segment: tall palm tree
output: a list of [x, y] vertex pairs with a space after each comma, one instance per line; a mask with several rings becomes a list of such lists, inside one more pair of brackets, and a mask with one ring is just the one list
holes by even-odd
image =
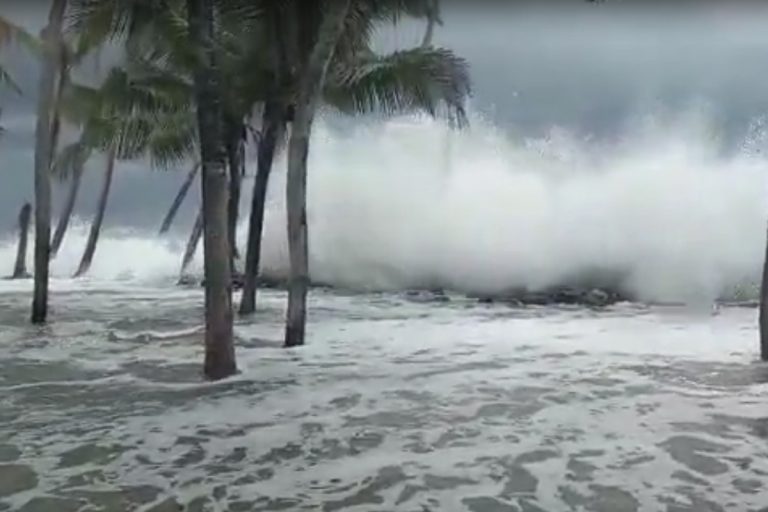
[[56, 83], [62, 68], [61, 56], [63, 20], [66, 8], [66, 0], [53, 0], [49, 14], [48, 23], [42, 34], [43, 46], [43, 59], [41, 76], [39, 81], [35, 143], [35, 231], [34, 286], [31, 321], [36, 324], [44, 323], [47, 318], [51, 211], [51, 184], [50, 179], [51, 155], [54, 145], [52, 124], [55, 105]]
[[[429, 26], [440, 22], [435, 0], [426, 0], [426, 5], [415, 2], [398, 5], [394, 2], [354, 2], [339, 44], [339, 48], [331, 63], [322, 98], [325, 104], [345, 114], [354, 115], [377, 113], [388, 115], [422, 112], [432, 116], [443, 115], [460, 126], [467, 122], [463, 104], [470, 91], [470, 81], [466, 62], [445, 49], [431, 47], [431, 35], [422, 43], [421, 47], [379, 56], [370, 47], [370, 38], [377, 23], [404, 15], [428, 17]], [[256, 291], [266, 192], [276, 147], [286, 130], [286, 110], [293, 107], [285, 104], [284, 95], [274, 94], [267, 99], [263, 114], [256, 175], [252, 197], [243, 291], [239, 314], [248, 314], [255, 311]], [[284, 52], [278, 52], [272, 59], [276, 70], [274, 89], [278, 91], [291, 90], [290, 81], [295, 80], [286, 69]], [[269, 26], [280, 27], [275, 37], [288, 32], [277, 18]]]
[[[187, 34], [189, 30], [186, 14], [186, 5], [183, 0], [169, 0], [165, 2], [147, 3], [140, 0], [74, 0], [75, 6], [74, 25], [79, 32], [87, 34], [86, 40], [102, 42], [115, 36], [124, 39], [127, 57], [158, 73], [183, 79], [186, 83], [189, 97], [193, 98], [192, 77], [197, 61], [188, 44]], [[225, 147], [229, 178], [230, 198], [228, 212], [228, 226], [232, 257], [237, 255], [235, 236], [239, 207], [240, 184], [244, 170], [244, 149], [246, 124], [253, 102], [249, 99], [254, 93], [244, 88], [244, 81], [239, 77], [252, 75], [255, 69], [244, 69], [238, 53], [243, 51], [242, 36], [257, 24], [261, 10], [260, 3], [247, 0], [219, 0], [215, 3], [217, 12], [214, 28], [214, 48], [221, 73], [228, 78], [222, 82], [222, 117], [225, 128]], [[188, 187], [182, 187], [167, 218], [172, 218]]]
[[211, 379], [222, 379], [237, 372], [234, 350], [231, 289], [230, 246], [228, 239], [228, 184], [225, 159], [224, 135], [222, 131], [222, 109], [219, 97], [221, 92], [214, 48], [214, 15], [213, 0], [187, 0], [187, 9], [191, 45], [197, 49], [199, 63], [194, 74], [200, 143], [202, 179], [204, 250], [205, 298], [206, 322], [204, 374]]
[[176, 163], [191, 153], [194, 147], [195, 130], [192, 116], [187, 107], [187, 98], [174, 94], [173, 84], [159, 83], [151, 77], [140, 77], [120, 67], [114, 67], [100, 86], [96, 88], [72, 83], [67, 89], [62, 108], [65, 116], [82, 129], [79, 140], [63, 150], [54, 168], [64, 173], [68, 170], [76, 175], [81, 174], [84, 164], [94, 152], [102, 152], [106, 157], [106, 166], [103, 185], [83, 256], [75, 276], [81, 276], [87, 272], [93, 259], [106, 209], [116, 161], [149, 156], [154, 166], [166, 167]]
[[290, 270], [288, 286], [288, 306], [286, 318], [285, 345], [290, 347], [304, 344], [306, 320], [306, 300], [309, 283], [308, 250], [308, 234], [306, 212], [307, 163], [311, 130], [328, 68], [339, 40], [344, 30], [344, 23], [352, 0], [328, 0], [317, 33], [316, 40], [304, 64], [304, 70], [299, 80], [299, 87], [289, 145], [286, 196], [288, 240], [290, 260]]
[[[81, 157], [84, 156], [82, 149], [78, 144], [69, 148], [69, 153], [63, 152], [59, 156], [58, 147], [63, 115], [66, 111], [64, 106], [65, 96], [71, 82], [71, 75], [76, 65], [94, 48], [81, 44], [62, 41], [60, 77], [54, 101], [54, 110], [52, 124], [53, 143], [51, 149], [51, 155], [54, 175], [62, 180], [69, 180], [69, 189], [55, 228], [50, 249], [50, 257], [54, 259], [60, 248], [69, 225], [76, 201], [81, 183], [85, 162]], [[58, 160], [63, 160], [64, 166]]]

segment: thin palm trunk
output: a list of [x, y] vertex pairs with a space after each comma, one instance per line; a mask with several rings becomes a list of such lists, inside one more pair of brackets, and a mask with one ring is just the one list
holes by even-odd
[[432, 46], [436, 24], [438, 23], [439, 17], [439, 0], [430, 0], [430, 1], [427, 7], [427, 25], [421, 45], [424, 48]]
[[242, 138], [242, 125], [235, 122], [227, 122], [227, 138], [226, 142], [227, 164], [229, 171], [228, 228], [228, 233], [231, 255], [230, 265], [233, 272], [235, 271], [234, 263], [239, 257], [236, 238], [236, 233], [239, 214], [239, 208], [243, 170], [243, 162], [244, 156]]
[[203, 210], [200, 209], [197, 215], [191, 232], [188, 240], [182, 262], [180, 273], [180, 278], [179, 282], [181, 283], [185, 282], [186, 272], [194, 257], [201, 237], [203, 232]]
[[760, 297], [759, 322], [761, 357], [762, 361], [768, 361], [768, 236], [767, 236], [764, 262], [763, 263], [763, 270]]
[[74, 208], [82, 179], [83, 167], [79, 165], [74, 171], [69, 184], [69, 191], [55, 230], [51, 247], [51, 258], [55, 258], [63, 242]]
[[247, 245], [245, 274], [240, 309], [240, 315], [254, 314], [256, 307], [256, 297], [259, 269], [265, 206], [269, 179], [271, 172], [277, 143], [284, 126], [284, 116], [281, 102], [266, 102], [262, 118], [262, 136], [259, 142], [257, 160], [257, 172], [254, 183], [249, 221], [249, 229]]
[[176, 196], [171, 206], [162, 223], [159, 233], [161, 235], [168, 232], [178, 212], [178, 211], [194, 181], [194, 180], [200, 167], [199, 161], [191, 168]]
[[26, 262], [28, 239], [29, 225], [31, 217], [31, 212], [32, 208], [29, 203], [25, 203], [20, 210], [18, 221], [19, 227], [19, 239], [16, 260], [12, 277], [14, 279], [24, 278], [29, 276], [26, 267]]
[[52, 0], [47, 27], [43, 31], [44, 57], [41, 76], [39, 81], [34, 161], [35, 171], [34, 185], [35, 193], [35, 247], [34, 268], [35, 274], [31, 321], [35, 324], [44, 323], [47, 318], [48, 302], [51, 217], [51, 153], [53, 145], [52, 122], [56, 81], [57, 75], [61, 75], [61, 38], [63, 20], [66, 7], [66, 0]]
[[309, 281], [309, 265], [308, 234], [306, 206], [307, 163], [311, 130], [317, 106], [329, 64], [334, 52], [336, 44], [343, 30], [345, 17], [349, 9], [350, 0], [329, 0], [323, 14], [316, 41], [309, 56], [300, 84], [289, 145], [286, 196], [289, 251], [290, 256], [289, 295], [285, 335], [285, 346], [304, 345], [306, 324], [306, 304]]
[[115, 149], [111, 149], [107, 156], [107, 163], [103, 185], [99, 199], [96, 214], [91, 227], [85, 250], [76, 273], [75, 272], [74, 277], [81, 277], [88, 271], [92, 263], [101, 229], [106, 209], [113, 176], [116, 158], [116, 153]]
[[233, 339], [232, 290], [228, 228], [228, 205], [229, 193], [224, 139], [221, 125], [222, 113], [218, 72], [214, 56], [213, 39], [213, 0], [187, 0], [187, 11], [191, 44], [198, 48], [199, 64], [195, 70], [194, 78], [201, 156], [202, 198], [204, 246], [205, 312], [205, 350], [204, 373], [208, 379], [222, 379], [237, 372]]
[[57, 53], [59, 72], [58, 83], [56, 87], [52, 113], [51, 128], [50, 163], [54, 161], [57, 153], [61, 130], [61, 103], [63, 99], [64, 92], [69, 82], [69, 67], [68, 54], [64, 44], [61, 41], [58, 46]]

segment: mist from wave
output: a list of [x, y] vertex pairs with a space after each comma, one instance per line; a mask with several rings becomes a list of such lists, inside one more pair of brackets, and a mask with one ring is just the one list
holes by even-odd
[[[763, 122], [756, 121], [739, 151], [722, 153], [715, 123], [701, 110], [694, 109], [679, 115], [650, 115], [634, 120], [610, 142], [594, 141], [556, 128], [544, 139], [517, 138], [478, 117], [467, 131], [453, 132], [441, 123], [418, 117], [360, 125], [342, 132], [320, 124], [312, 146], [309, 197], [311, 272], [315, 281], [363, 290], [439, 286], [463, 291], [496, 292], [515, 286], [538, 288], [573, 280], [587, 274], [609, 276], [620, 286], [646, 300], [708, 301], [724, 295], [754, 296], [764, 247], [768, 161], [761, 155], [767, 141]], [[176, 282], [185, 240], [174, 237], [163, 239], [141, 232], [110, 228], [102, 234], [89, 279], [160, 284]], [[278, 278], [287, 271], [284, 200], [285, 163], [281, 157], [276, 163], [266, 216], [263, 262], [265, 273]], [[67, 278], [75, 271], [87, 234], [87, 222], [76, 220], [51, 268], [54, 277]], [[15, 239], [0, 241], [0, 273], [10, 273], [15, 253]], [[247, 234], [245, 212], [238, 232], [242, 248]], [[201, 248], [190, 270], [201, 272]], [[243, 197], [243, 213], [251, 199]]]

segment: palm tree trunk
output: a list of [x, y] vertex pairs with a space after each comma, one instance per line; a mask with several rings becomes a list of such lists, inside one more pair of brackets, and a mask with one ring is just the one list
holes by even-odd
[[195, 70], [194, 77], [201, 156], [202, 196], [204, 242], [205, 314], [205, 350], [204, 373], [210, 380], [222, 379], [237, 372], [233, 340], [233, 324], [230, 255], [230, 247], [228, 233], [228, 181], [225, 157], [225, 147], [221, 125], [222, 113], [218, 72], [214, 57], [213, 38], [213, 0], [187, 0], [187, 11], [191, 44], [198, 49], [199, 63]]
[[284, 122], [283, 108], [280, 102], [271, 101], [266, 103], [263, 114], [262, 129], [262, 136], [259, 142], [257, 160], [257, 172], [254, 183], [249, 221], [249, 228], [246, 257], [246, 263], [240, 310], [240, 315], [254, 314], [256, 307], [256, 294], [259, 270], [262, 237], [265, 205], [269, 179], [273, 164], [276, 146], [283, 128]]
[[53, 106], [51, 124], [51, 131], [50, 162], [55, 160], [60, 138], [61, 126], [61, 104], [65, 90], [69, 81], [69, 67], [68, 54], [64, 45], [61, 41], [58, 46], [57, 53], [59, 72], [58, 83], [56, 87], [55, 96], [53, 102]]
[[198, 213], [187, 243], [181, 266], [179, 283], [183, 283], [185, 281], [186, 271], [193, 259], [197, 249], [203, 230], [203, 211], [201, 207]]
[[88, 271], [92, 263], [105, 213], [107, 205], [116, 159], [116, 152], [114, 148], [107, 154], [107, 164], [104, 181], [97, 208], [97, 212], [91, 227], [85, 250], [77, 271], [73, 277], [81, 277]]
[[766, 242], [765, 259], [764, 257], [762, 280], [760, 297], [759, 324], [761, 355], [761, 359], [764, 361], [768, 361], [768, 235], [767, 237]]
[[69, 186], [69, 192], [60, 217], [55, 230], [51, 247], [51, 259], [54, 259], [60, 248], [67, 230], [75, 206], [83, 172], [83, 168], [78, 166], [72, 176]]
[[200, 167], [199, 161], [190, 169], [190, 170], [175, 198], [171, 206], [162, 223], [159, 233], [161, 235], [168, 232], [180, 207], [184, 200], [195, 178]]
[[234, 273], [234, 260], [239, 258], [236, 239], [236, 233], [239, 214], [239, 207], [241, 191], [241, 186], [243, 170], [243, 161], [242, 126], [240, 123], [228, 121], [227, 124], [226, 142], [227, 164], [229, 171], [229, 190], [228, 213], [228, 232], [231, 254], [231, 268]]
[[439, 0], [430, 0], [427, 7], [427, 25], [421, 45], [424, 49], [432, 46], [436, 24], [439, 22]]
[[25, 203], [21, 208], [18, 220], [19, 226], [19, 241], [17, 251], [17, 255], [12, 278], [16, 279], [28, 277], [26, 266], [27, 245], [30, 219], [31, 217], [31, 206], [29, 203]]
[[306, 302], [309, 283], [308, 236], [306, 205], [307, 162], [311, 130], [320, 94], [325, 80], [325, 76], [337, 42], [344, 28], [344, 22], [351, 0], [329, 0], [318, 31], [318, 36], [312, 50], [300, 83], [289, 145], [286, 196], [289, 251], [290, 256], [289, 297], [286, 321], [285, 345], [289, 347], [303, 345], [305, 340], [306, 314]]
[[42, 34], [44, 53], [41, 76], [39, 81], [34, 162], [35, 170], [35, 255], [34, 260], [35, 274], [31, 321], [35, 324], [43, 323], [47, 320], [51, 216], [51, 189], [50, 176], [52, 141], [52, 128], [51, 123], [57, 75], [61, 73], [60, 51], [62, 26], [67, 0], [53, 0], [49, 14], [48, 24]]

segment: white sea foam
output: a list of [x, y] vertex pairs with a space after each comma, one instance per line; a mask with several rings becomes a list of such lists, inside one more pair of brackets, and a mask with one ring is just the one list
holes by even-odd
[[[402, 119], [362, 126], [342, 134], [321, 124], [312, 143], [309, 200], [311, 270], [314, 280], [345, 286], [388, 289], [429, 285], [476, 291], [493, 291], [519, 285], [537, 287], [555, 284], [592, 271], [621, 275], [622, 284], [643, 298], [657, 300], [709, 300], [757, 282], [765, 238], [766, 184], [767, 163], [760, 155], [765, 136], [758, 122], [741, 151], [723, 155], [707, 117], [693, 113], [672, 118], [661, 116], [642, 118], [612, 143], [594, 143], [556, 129], [544, 140], [518, 140], [477, 118], [468, 131], [453, 133], [440, 123], [424, 119]], [[106, 230], [102, 237], [89, 279], [149, 283], [172, 283], [177, 276], [184, 240], [163, 240], [138, 234]], [[263, 262], [267, 274], [285, 274], [287, 257], [283, 200], [284, 160], [278, 159], [266, 219]], [[87, 225], [77, 220], [52, 268], [53, 276], [67, 277], [75, 270], [87, 233]], [[12, 239], [0, 243], [0, 269], [10, 273], [15, 250]], [[200, 272], [200, 249], [192, 270]], [[245, 223], [238, 230], [242, 243], [246, 237]]]

